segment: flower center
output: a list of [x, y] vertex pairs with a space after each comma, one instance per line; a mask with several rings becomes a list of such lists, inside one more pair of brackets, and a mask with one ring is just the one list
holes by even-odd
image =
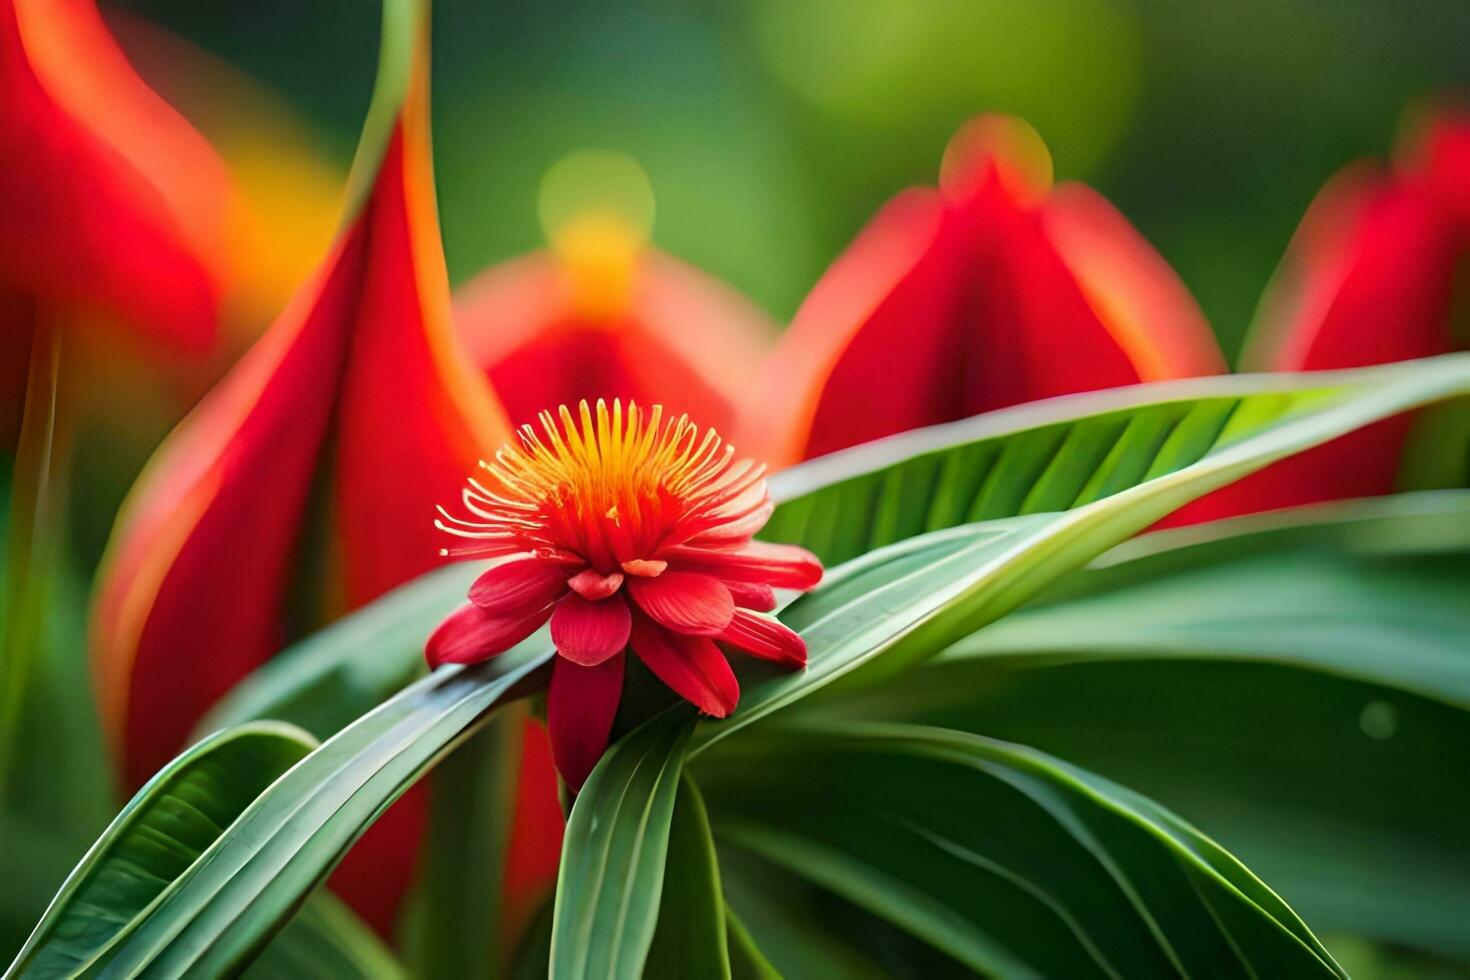
[[749, 538], [745, 525], [769, 511], [763, 467], [746, 460], [734, 461], [734, 451], [712, 430], [702, 430], [683, 416], [666, 420], [660, 405], [645, 414], [636, 404], [598, 401], [595, 410], [582, 401], [575, 416], [565, 405], [556, 414], [541, 412], [539, 431], [528, 425], [519, 430], [519, 445], [504, 446], [491, 461], [481, 464], [491, 479], [471, 482], [461, 496], [470, 517], [454, 517], [441, 508], [440, 528], [478, 542], [456, 553], [486, 557], [526, 552], [559, 562], [575, 570], [568, 587], [589, 601], [610, 596], [622, 587], [626, 578], [657, 579], [667, 570], [670, 549], [703, 541]]

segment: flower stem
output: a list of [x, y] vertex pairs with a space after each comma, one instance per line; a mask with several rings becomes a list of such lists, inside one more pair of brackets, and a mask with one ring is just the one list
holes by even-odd
[[56, 546], [58, 485], [56, 441], [61, 353], [61, 330], [38, 312], [35, 319], [24, 407], [13, 472], [5, 561], [3, 607], [3, 635], [0, 648], [0, 804], [11, 795], [15, 749], [26, 686], [44, 636], [46, 596]]

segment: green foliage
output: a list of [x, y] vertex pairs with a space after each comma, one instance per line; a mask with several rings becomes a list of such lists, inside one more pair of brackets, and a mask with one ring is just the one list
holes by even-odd
[[167, 974], [219, 975], [248, 961], [379, 814], [478, 720], [547, 659], [544, 651], [523, 646], [476, 668], [442, 671], [403, 692], [339, 733], [264, 790], [215, 843], [196, 860], [113, 950], [108, 968], [122, 976], [152, 970]]
[[302, 732], [280, 724], [259, 723], [220, 733], [194, 746], [152, 779], [122, 811], [68, 879], [6, 975], [34, 977], [76, 976], [111, 953], [151, 912], [163, 896], [263, 790], [310, 752], [316, 743]]
[[1263, 465], [1405, 409], [1439, 403], [1463, 394], [1468, 361], [1454, 354], [1415, 364], [1305, 375], [1258, 375], [1198, 379], [1107, 391], [1025, 405], [865, 445], [775, 474], [770, 485], [779, 507], [761, 535], [771, 540], [801, 543], [832, 564], [906, 537], [963, 523], [1029, 514], [1069, 511], [1109, 498], [1137, 524], [1138, 531], [1189, 500]]
[[715, 832], [892, 920], [983, 974], [1009, 976], [1340, 976], [1331, 958], [1290, 909], [1234, 859], [1179, 819], [1130, 791], [1038, 752], [999, 741], [939, 729], [850, 725], [820, 729], [774, 728], [718, 753], [697, 771], [717, 815]]
[[671, 826], [692, 719], [688, 712], [678, 708], [652, 720], [612, 748], [586, 782], [569, 819], [554, 913], [549, 976], [555, 979], [641, 975], [658, 918]]
[[1466, 714], [1466, 590], [1470, 582], [1470, 492], [1440, 492], [1344, 504], [1156, 535], [1121, 546], [1028, 607], [959, 643], [898, 684], [825, 703], [821, 710], [857, 717], [911, 720], [962, 728], [1031, 744], [1118, 779], [1181, 811], [1249, 863], [1315, 924], [1470, 958], [1459, 910], [1470, 900], [1470, 834], [1463, 820], [1470, 798], [1464, 781], [1444, 778], [1460, 764], [1458, 746], [1470, 745], [1470, 714]]

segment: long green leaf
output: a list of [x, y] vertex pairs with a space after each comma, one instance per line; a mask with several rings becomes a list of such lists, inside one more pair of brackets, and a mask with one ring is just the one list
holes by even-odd
[[1162, 540], [1138, 542], [1065, 583], [1065, 590], [968, 637], [940, 657], [944, 663], [1001, 659], [1036, 664], [1052, 659], [1105, 658], [1239, 659], [1301, 666], [1397, 688], [1470, 709], [1470, 516], [1470, 492], [1446, 491], [1389, 498], [1158, 536]]
[[475, 724], [549, 660], [550, 652], [539, 636], [486, 663], [465, 669], [443, 668], [340, 732], [259, 795], [221, 838], [165, 890], [145, 918], [114, 947], [106, 964], [109, 975], [129, 976], [139, 973], [219, 975], [248, 961], [377, 816], [443, 755], [472, 731]]
[[574, 805], [568, 823], [556, 895], [549, 976], [556, 980], [617, 980], [640, 977], [658, 918], [670, 829], [692, 717], [676, 709], [659, 716], [617, 743], [595, 768]]
[[[1189, 818], [1262, 876], [1314, 925], [1470, 959], [1464, 909], [1470, 906], [1470, 786], [1463, 778], [1470, 726], [1464, 711], [1400, 691], [1298, 668], [1237, 661], [1106, 660], [997, 671], [973, 686], [966, 704], [904, 713], [905, 719], [963, 728], [1033, 745], [1132, 786]], [[934, 685], [967, 683], [969, 679], [934, 677]]]
[[962, 523], [1052, 511], [1074, 510], [1118, 494], [1168, 503], [1165, 512], [1203, 491], [1178, 493], [1203, 478], [1219, 486], [1259, 466], [1383, 417], [1465, 394], [1470, 355], [1460, 354], [1381, 367], [1309, 374], [1242, 375], [1166, 382], [1051, 399], [888, 438], [794, 467], [771, 477], [771, 492], [779, 507], [761, 536], [805, 545], [833, 564], [906, 537]]
[[1129, 791], [1029, 748], [956, 732], [905, 726], [851, 726], [818, 730], [777, 727], [703, 760], [697, 774], [710, 800], [716, 833], [891, 919], [979, 972], [1009, 976], [1193, 976], [1296, 977], [1342, 975], [1324, 948], [1289, 908], [1238, 862], [1179, 819]]
[[118, 938], [153, 912], [165, 890], [185, 873], [260, 793], [309, 753], [315, 744], [310, 736], [288, 725], [262, 722], [218, 733], [192, 747], [159, 773], [135, 795], [68, 878], [5, 977], [71, 977], [86, 971]]
[[376, 934], [347, 907], [325, 890], [318, 890], [242, 975], [247, 980], [296, 980], [303, 977], [323, 977], [335, 980], [404, 980], [407, 974]]
[[1470, 579], [1470, 493], [1441, 492], [1338, 505], [1150, 536], [1119, 548], [1032, 605], [977, 633], [898, 684], [824, 705], [829, 711], [943, 724], [1034, 744], [1125, 782], [1173, 806], [1228, 845], [1315, 923], [1470, 959], [1462, 909], [1470, 905], [1470, 787], [1459, 777], [1470, 740], [1466, 594]]

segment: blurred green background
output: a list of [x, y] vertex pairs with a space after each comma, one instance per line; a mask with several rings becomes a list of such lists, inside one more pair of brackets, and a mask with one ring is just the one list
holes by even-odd
[[[644, 163], [657, 195], [656, 243], [732, 281], [784, 323], [822, 270], [884, 199], [906, 184], [933, 183], [944, 143], [959, 123], [976, 112], [995, 108], [1025, 116], [1049, 142], [1059, 179], [1085, 179], [1111, 198], [1180, 271], [1233, 356], [1263, 286], [1315, 189], [1345, 161], [1387, 153], [1404, 106], [1454, 92], [1470, 84], [1470, 4], [1457, 0], [1397, 4], [1380, 0], [1238, 0], [1229, 4], [1149, 0], [755, 0], [718, 2], [550, 0], [538, 4], [439, 0], [435, 4], [434, 120], [441, 209], [451, 277], [458, 283], [484, 266], [541, 244], [534, 206], [539, 176], [565, 153], [588, 146], [626, 151]], [[307, 116], [331, 159], [348, 160], [372, 81], [379, 10], [366, 0], [255, 0], [247, 4], [203, 4], [190, 0], [127, 0], [119, 5], [167, 27], [264, 81]]]

